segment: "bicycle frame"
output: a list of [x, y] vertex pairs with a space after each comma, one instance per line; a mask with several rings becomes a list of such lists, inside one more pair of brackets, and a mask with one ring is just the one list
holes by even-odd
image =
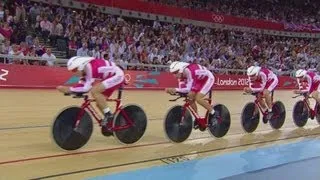
[[306, 95], [303, 95], [304, 97], [303, 101], [304, 103], [307, 107], [309, 112], [312, 119], [315, 117], [316, 113], [316, 108], [318, 104], [317, 101], [313, 109], [311, 108], [308, 102], [308, 99], [312, 98]]
[[[197, 122], [200, 127], [205, 128], [206, 128], [208, 123], [207, 121], [209, 113], [207, 110], [205, 117], [202, 117], [196, 112], [195, 111], [190, 105], [190, 101], [189, 101], [188, 97], [185, 97], [185, 104], [183, 105], [182, 118], [180, 122], [181, 124], [183, 120], [187, 109], [190, 111], [193, 116], [194, 118], [195, 116], [195, 121]], [[204, 99], [207, 100], [211, 105], [212, 99], [212, 93], [210, 90], [209, 94], [209, 98]]]
[[[107, 125], [109, 127], [111, 127], [111, 130], [114, 131], [125, 129], [126, 129], [132, 126], [133, 125], [133, 121], [129, 118], [126, 112], [122, 109], [121, 100], [123, 87], [120, 87], [118, 90], [118, 95], [117, 99], [107, 99], [108, 102], [115, 102], [116, 104], [116, 108], [113, 114], [120, 113], [122, 114], [125, 119], [127, 124], [123, 126], [118, 126], [112, 127], [112, 121], [109, 121]], [[102, 121], [98, 114], [91, 104], [91, 102], [95, 102], [95, 100], [88, 97], [88, 95], [85, 95], [84, 97], [84, 101], [81, 106], [81, 110], [77, 116], [77, 118], [75, 126], [76, 127], [79, 125], [81, 118], [85, 112], [87, 109], [98, 123], [101, 128], [101, 121]]]
[[[261, 108], [260, 101], [264, 99], [266, 99], [260, 96], [261, 93], [257, 93], [255, 94], [254, 94], [256, 98], [254, 102], [258, 107], [260, 112], [263, 114], [264, 117], [267, 113], [263, 111], [262, 106]], [[274, 92], [272, 90], [271, 95], [271, 101], [273, 105], [273, 96]]]

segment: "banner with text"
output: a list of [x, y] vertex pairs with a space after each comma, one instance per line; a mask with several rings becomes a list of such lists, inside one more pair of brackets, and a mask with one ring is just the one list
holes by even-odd
[[278, 23], [267, 21], [251, 19], [247, 18], [243, 18], [215, 13], [189, 9], [170, 6], [157, 3], [146, 2], [140, 1], [135, 1], [132, 4], [131, 0], [80, 0], [78, 1], [104, 6], [136, 11], [141, 12], [162, 15], [172, 17], [176, 17], [195, 20], [215, 23], [232, 25], [237, 26], [243, 26], [255, 28], [275, 30], [284, 30], [284, 24]]
[[[224, 90], [232, 90], [243, 89], [244, 87], [248, 87], [249, 83], [247, 76], [241, 75], [216, 75], [216, 77], [213, 89]], [[277, 89], [294, 89], [297, 87], [297, 83], [295, 79], [291, 77], [287, 76], [281, 76], [280, 75], [278, 84], [276, 88]]]
[[247, 18], [214, 13], [207, 11], [196, 10], [184, 8], [170, 6], [157, 3], [147, 2], [136, 0], [79, 0], [77, 1], [93, 4], [110, 7], [141, 12], [162, 15], [172, 17], [176, 17], [195, 20], [229, 25], [250, 27], [253, 28], [257, 28], [269, 30], [287, 31], [310, 32], [314, 32], [318, 33], [320, 31], [310, 28], [286, 28], [285, 24], [276, 22]]
[[[58, 67], [31, 66], [17, 65], [10, 65], [0, 64], [0, 87], [5, 88], [5, 87], [18, 88], [54, 88], [59, 85], [71, 85], [78, 82], [79, 78], [75, 76], [64, 68]], [[169, 87], [177, 87], [177, 79], [171, 74], [167, 72], [141, 71], [125, 71], [125, 78], [128, 84], [125, 88], [132, 89], [163, 89]], [[249, 82], [246, 76], [240, 75], [215, 75], [215, 83], [213, 89], [220, 90], [240, 90], [247, 86]], [[294, 78], [284, 76], [279, 78], [279, 84], [276, 89], [292, 89], [296, 87], [296, 82]]]

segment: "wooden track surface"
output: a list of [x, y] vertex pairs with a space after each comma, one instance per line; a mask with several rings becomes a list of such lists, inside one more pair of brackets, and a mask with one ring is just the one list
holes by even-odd
[[100, 134], [99, 126], [95, 124], [93, 134], [86, 146], [81, 149], [70, 152], [64, 151], [55, 145], [51, 137], [51, 125], [56, 114], [63, 108], [70, 105], [79, 105], [82, 100], [64, 96], [53, 90], [0, 90], [1, 99], [0, 104], [0, 112], [1, 116], [0, 125], [0, 179], [30, 179], [43, 177], [55, 179], [80, 179], [146, 167], [213, 155], [278, 143], [285, 143], [289, 141], [295, 141], [306, 136], [314, 137], [320, 134], [320, 130], [316, 121], [309, 120], [305, 128], [296, 128], [292, 121], [292, 110], [294, 103], [299, 99], [292, 99], [293, 94], [289, 91], [276, 91], [275, 100], [281, 100], [285, 105], [287, 112], [286, 122], [280, 131], [271, 130], [270, 125], [261, 123], [254, 134], [244, 134], [240, 124], [240, 114], [243, 106], [248, 102], [254, 100], [254, 96], [244, 96], [240, 91], [219, 91], [213, 93], [214, 102], [222, 103], [228, 107], [232, 115], [232, 122], [230, 131], [223, 139], [212, 138], [207, 132], [194, 131], [186, 142], [179, 144], [173, 144], [167, 140], [163, 131], [163, 118], [170, 107], [181, 102], [169, 102], [170, 97], [162, 91], [124, 91], [123, 104], [134, 103], [141, 105], [145, 110], [149, 120], [145, 136], [136, 144], [128, 146], [119, 144], [113, 137], [106, 138]]

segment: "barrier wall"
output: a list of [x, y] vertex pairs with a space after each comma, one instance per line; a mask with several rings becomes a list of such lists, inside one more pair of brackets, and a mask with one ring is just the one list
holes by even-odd
[[[27, 66], [23, 65], [10, 65], [0, 64], [0, 88], [54, 88], [59, 85], [69, 85], [77, 82], [78, 78], [74, 76], [64, 68], [60, 67]], [[169, 87], [177, 87], [177, 81], [174, 76], [167, 72], [157, 72], [135, 71], [125, 71], [125, 75], [126, 79], [129, 84], [125, 87], [128, 89], [158, 89], [160, 90]], [[240, 90], [247, 86], [248, 86], [248, 80], [246, 76], [240, 75], [216, 75], [215, 84], [213, 89], [220, 90]], [[282, 76], [284, 77], [279, 77], [279, 84], [277, 89], [294, 89], [296, 85], [295, 79], [287, 76]]]

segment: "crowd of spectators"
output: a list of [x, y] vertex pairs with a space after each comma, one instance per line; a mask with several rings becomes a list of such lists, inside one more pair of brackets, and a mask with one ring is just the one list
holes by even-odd
[[[219, 68], [236, 69], [243, 69], [254, 63], [274, 68], [280, 71], [292, 70], [300, 67], [311, 68], [315, 68], [320, 58], [319, 40], [313, 39], [308, 39], [281, 37], [245, 32], [241, 32], [237, 30], [223, 30], [198, 27], [191, 25], [165, 23], [157, 21], [152, 21], [124, 18], [101, 13], [95, 6], [89, 6], [87, 10], [77, 10], [49, 5], [43, 4], [31, 4], [25, 7], [26, 13], [25, 19], [28, 19], [29, 25], [34, 31], [35, 35], [25, 33], [25, 37], [16, 42], [10, 38], [5, 38], [2, 48], [2, 52], [12, 54], [38, 56], [48, 59], [46, 65], [52, 65], [55, 58], [50, 49], [46, 48], [39, 44], [39, 35], [46, 41], [44, 42], [56, 47], [59, 39], [66, 40], [68, 47], [70, 56], [76, 55], [110, 59], [120, 64], [125, 68], [131, 68], [127, 63], [136, 63], [166, 65], [173, 61], [196, 62], [202, 64], [211, 69]], [[7, 22], [16, 17], [6, 13], [5, 20], [0, 30], [5, 30], [14, 27]]]
[[[39, 39], [35, 33], [29, 30], [29, 23], [32, 18], [32, 10], [36, 5], [32, 4], [27, 1], [7, 1], [0, 4], [0, 54], [6, 54], [16, 56], [15, 58], [10, 58], [6, 60], [10, 63], [30, 65], [48, 65], [52, 66], [55, 59], [55, 56], [51, 53], [51, 49], [41, 45]], [[25, 57], [23, 56], [34, 57], [41, 57], [44, 61], [20, 59], [19, 57]]]
[[320, 29], [320, 17], [319, 19], [320, 11], [320, 1], [314, 0], [257, 0], [193, 0], [140, 0], [145, 1], [160, 3], [173, 6], [213, 12], [228, 15], [257, 19], [266, 20], [274, 22], [288, 23], [301, 24], [308, 24]]

